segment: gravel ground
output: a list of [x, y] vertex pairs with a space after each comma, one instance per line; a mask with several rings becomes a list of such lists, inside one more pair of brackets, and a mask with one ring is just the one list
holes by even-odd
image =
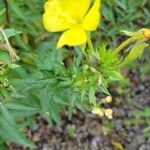
[[[28, 130], [28, 136], [35, 142], [37, 146], [37, 150], [150, 150], [150, 139], [146, 138], [143, 134], [143, 130], [146, 126], [146, 121], [144, 118], [140, 118], [140, 122], [136, 124], [127, 125], [126, 123], [130, 120], [134, 120], [136, 117], [132, 110], [138, 109], [142, 111], [146, 106], [150, 106], [150, 75], [147, 76], [144, 81], [141, 81], [138, 76], [138, 70], [133, 70], [129, 72], [130, 84], [130, 88], [129, 94], [130, 92], [131, 101], [127, 102], [128, 93], [122, 94], [122, 96], [117, 94], [116, 90], [113, 87], [111, 91], [114, 94], [113, 101], [109, 106], [113, 109], [113, 118], [111, 121], [105, 118], [102, 119], [96, 116], [89, 114], [83, 115], [79, 113], [74, 116], [70, 121], [65, 116], [63, 119], [64, 122], [62, 126], [54, 126], [53, 128], [49, 128], [47, 122], [40, 117], [37, 118], [37, 123], [36, 127], [32, 130]], [[10, 145], [10, 150], [27, 150], [24, 148], [20, 148], [15, 145]]]

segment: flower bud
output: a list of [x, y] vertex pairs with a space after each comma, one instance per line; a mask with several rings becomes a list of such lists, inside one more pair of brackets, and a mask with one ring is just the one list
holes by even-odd
[[150, 29], [143, 29], [141, 30], [144, 37], [148, 39], [150, 39]]

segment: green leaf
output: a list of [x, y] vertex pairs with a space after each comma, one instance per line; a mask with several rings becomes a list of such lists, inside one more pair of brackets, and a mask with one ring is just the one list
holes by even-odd
[[144, 134], [145, 137], [150, 138], [150, 126], [148, 127], [147, 127], [143, 130]]
[[123, 77], [120, 72], [116, 71], [110, 71], [109, 75], [110, 73], [109, 78], [109, 80], [113, 81], [122, 80], [123, 78]]
[[0, 137], [5, 140], [8, 140], [15, 143], [26, 146], [27, 147], [35, 148], [34, 144], [32, 144], [30, 140], [28, 140], [18, 128], [18, 126], [15, 122], [13, 117], [12, 119], [12, 117], [9, 113], [7, 109], [4, 107], [2, 103], [0, 103], [0, 110], [1, 114], [0, 119]]
[[5, 104], [8, 109], [10, 109], [22, 111], [35, 111], [40, 109], [26, 104], [24, 103], [22, 103], [18, 101], [18, 102], [14, 100], [13, 103], [11, 100], [10, 102]]
[[96, 98], [95, 94], [96, 92], [94, 87], [92, 87], [94, 86], [90, 87], [89, 92], [89, 99], [91, 104], [95, 105], [96, 103]]
[[[7, 38], [9, 39], [9, 38], [17, 35], [23, 33], [20, 31], [16, 30], [13, 28], [6, 28], [8, 29], [4, 29], [3, 31]], [[2, 33], [1, 31], [0, 34], [0, 41], [4, 41], [5, 39], [3, 34]]]
[[119, 31], [121, 32], [128, 36], [133, 36], [134, 32], [131, 32], [124, 30]]
[[144, 107], [144, 112], [141, 114], [145, 117], [150, 117], [150, 107], [146, 107], [145, 109]]
[[5, 8], [1, 8], [3, 9], [0, 9], [0, 16], [1, 16], [5, 13], [6, 9]]
[[106, 94], [107, 95], [111, 95], [108, 90], [106, 85], [105, 84], [101, 84], [100, 89], [100, 91]]
[[10, 63], [9, 68], [14, 69], [21, 67], [20, 66], [16, 64], [11, 64]]
[[59, 113], [60, 109], [59, 111], [60, 99], [58, 103], [58, 97], [55, 102], [55, 96], [53, 94], [54, 90], [53, 92], [51, 91], [50, 90], [47, 86], [46, 88], [39, 90], [41, 91], [37, 94], [36, 95], [40, 101], [41, 103], [41, 112], [45, 118], [49, 121], [50, 124], [53, 122], [51, 121], [60, 122], [60, 117]]
[[4, 29], [4, 33], [6, 34], [7, 38], [9, 38], [17, 35], [22, 33], [22, 31], [19, 31], [13, 28], [7, 28], [9, 29]]
[[0, 50], [0, 61], [1, 61], [7, 64], [11, 64], [11, 60], [8, 52], [6, 52], [2, 50]]

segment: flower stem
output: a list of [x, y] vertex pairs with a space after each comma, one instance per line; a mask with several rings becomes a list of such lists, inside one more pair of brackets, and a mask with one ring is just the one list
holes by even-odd
[[94, 48], [91, 40], [90, 33], [87, 33], [87, 43], [89, 48], [92, 54], [93, 52], [94, 54]]
[[85, 51], [86, 45], [87, 44], [84, 44], [80, 45], [80, 48], [83, 54], [86, 55]]
[[6, 20], [8, 26], [10, 21], [8, 6], [8, 0], [3, 0], [4, 4], [5, 4], [6, 14]]

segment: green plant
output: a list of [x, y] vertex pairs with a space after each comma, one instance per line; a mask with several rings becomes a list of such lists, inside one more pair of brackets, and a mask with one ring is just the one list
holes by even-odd
[[[109, 83], [120, 80], [124, 77], [120, 74], [120, 69], [130, 62], [131, 62], [141, 55], [145, 47], [147, 47], [146, 41], [147, 39], [143, 34], [143, 30], [134, 33], [124, 32], [131, 36], [116, 48], [108, 48], [108, 43], [104, 44], [97, 41], [92, 45], [90, 38], [94, 36], [95, 38], [97, 33], [92, 34], [89, 38], [88, 45], [85, 47], [67, 47], [60, 49], [56, 49], [55, 46], [57, 35], [46, 33], [43, 29], [41, 23], [42, 8], [43, 2], [39, 1], [24, 1], [12, 0], [8, 2], [8, 10], [4, 9], [4, 3], [0, 2], [2, 8], [0, 8], [0, 23], [10, 27], [5, 29], [1, 28], [0, 37], [0, 43], [3, 47], [0, 47], [0, 109], [0, 139], [2, 144], [7, 141], [16, 142], [19, 144], [29, 147], [34, 148], [34, 146], [24, 135], [23, 129], [27, 126], [32, 126], [35, 119], [35, 114], [40, 114], [52, 125], [54, 122], [61, 123], [61, 113], [65, 112], [66, 115], [70, 118], [76, 111], [78, 109], [84, 112], [91, 111], [91, 108], [96, 106], [100, 100], [96, 97], [95, 93], [102, 92], [110, 96], [110, 94], [107, 88]], [[121, 2], [117, 1], [117, 3], [109, 2], [105, 2], [102, 7], [104, 17], [106, 21], [114, 22], [110, 19], [106, 20], [108, 18], [106, 10], [110, 10], [113, 14], [116, 11], [121, 12], [117, 9], [119, 7], [123, 8], [126, 4], [122, 1]], [[105, 37], [110, 36], [116, 41], [115, 36], [118, 32], [118, 25], [122, 17], [113, 23], [114, 32], [107, 33], [106, 23], [102, 22], [101, 28], [106, 32]], [[119, 55], [119, 52], [125, 50], [123, 55]], [[113, 7], [113, 10], [106, 7], [107, 5]], [[146, 1], [142, 1], [143, 5], [146, 5]], [[138, 8], [141, 4], [138, 1]], [[128, 3], [126, 0], [127, 6], [132, 2]], [[118, 4], [116, 9], [114, 5]], [[11, 136], [7, 135], [12, 132]], [[131, 21], [133, 23], [134, 16]], [[6, 15], [8, 18], [4, 19]], [[10, 10], [13, 13], [9, 13]], [[113, 15], [109, 13], [111, 17]], [[11, 42], [13, 46], [10, 45]]]

